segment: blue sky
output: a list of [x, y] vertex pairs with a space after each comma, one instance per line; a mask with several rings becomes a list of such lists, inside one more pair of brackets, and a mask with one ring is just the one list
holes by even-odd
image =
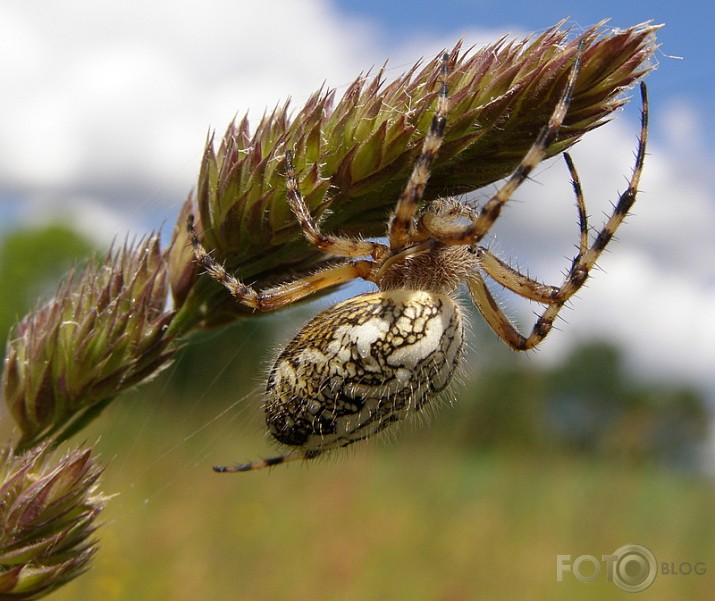
[[[651, 139], [640, 199], [613, 249], [599, 264], [602, 268], [566, 315], [568, 323], [548, 339], [533, 361], [554, 361], [584, 339], [597, 334], [613, 338], [627, 350], [631, 367], [658, 377], [691, 381], [715, 395], [712, 344], [715, 334], [715, 155], [713, 6], [710, 2], [604, 1], [589, 3], [445, 0], [441, 1], [237, 0], [40, 0], [29, 3], [0, 3], [0, 214], [0, 234], [10, 228], [61, 218], [106, 245], [114, 237], [170, 225], [195, 180], [207, 131], [213, 127], [220, 133], [234, 116], [248, 111], [253, 119], [290, 96], [297, 107], [324, 83], [340, 92], [360, 73], [389, 59], [387, 77], [465, 37], [466, 46], [491, 42], [507, 32], [516, 37], [544, 29], [569, 16], [576, 30], [610, 17], [610, 27], [625, 28], [647, 20], [666, 25], [659, 33], [658, 70], [648, 77], [652, 110]], [[545, 280], [558, 281], [573, 244], [573, 200], [562, 160], [542, 166], [501, 220], [491, 246], [506, 258]], [[584, 183], [594, 226], [617, 195], [631, 169], [639, 108], [628, 106], [613, 122], [586, 137], [572, 152]], [[526, 321], [532, 319], [533, 307], [512, 310]], [[510, 297], [499, 299], [510, 307]]]
[[[335, 0], [334, 4], [347, 14], [357, 16], [379, 24], [381, 41], [388, 47], [401, 38], [424, 34], [459, 35], [460, 31], [475, 27], [501, 29], [508, 31], [534, 31], [542, 29], [567, 17], [575, 24], [585, 27], [609, 17], [611, 26], [623, 28], [645, 21], [667, 24], [659, 33], [659, 40], [662, 45], [659, 71], [648, 80], [654, 98], [653, 111], [667, 110], [668, 102], [685, 96], [697, 107], [703, 139], [711, 150], [715, 147], [715, 45], [712, 26], [715, 22], [715, 3], [697, 0], [676, 2], [665, 0], [600, 0], [596, 2], [580, 2], [517, 0], [446, 0], [439, 2], [427, 0], [365, 1]], [[683, 60], [671, 60], [666, 56], [680, 56]]]

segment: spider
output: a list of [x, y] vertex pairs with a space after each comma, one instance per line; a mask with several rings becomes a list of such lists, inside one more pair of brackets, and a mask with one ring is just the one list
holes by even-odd
[[[564, 154], [575, 194], [580, 232], [578, 250], [560, 286], [546, 285], [519, 272], [479, 244], [497, 220], [504, 205], [545, 156], [566, 115], [580, 64], [580, 57], [575, 58], [567, 83], [546, 126], [542, 129], [514, 172], [479, 211], [453, 198], [438, 198], [420, 209], [423, 193], [446, 130], [448, 102], [447, 82], [449, 55], [442, 55], [439, 79], [440, 90], [431, 124], [408, 181], [387, 224], [387, 244], [326, 234], [309, 212], [300, 191], [291, 150], [285, 153], [287, 201], [307, 240], [323, 253], [346, 258], [343, 263], [260, 292], [228, 273], [201, 245], [190, 214], [187, 225], [195, 258], [209, 276], [225, 286], [237, 301], [259, 311], [272, 311], [324, 289], [359, 278], [375, 283], [379, 291], [358, 295], [324, 310], [307, 323], [279, 354], [268, 376], [263, 403], [269, 434], [289, 449], [283, 455], [231, 466], [213, 468], [221, 473], [251, 471], [295, 460], [307, 460], [370, 437], [424, 409], [450, 383], [462, 359], [464, 346], [464, 316], [453, 296], [464, 282], [472, 300], [494, 332], [511, 348], [522, 351], [534, 348], [548, 335], [561, 308], [581, 288], [599, 256], [634, 203], [646, 151], [648, 108], [645, 84], [641, 84], [641, 128], [632, 176], [605, 224], [591, 242], [583, 192], [572, 158]], [[485, 281], [485, 275], [512, 292], [545, 306], [529, 333], [523, 336], [497, 305]]]

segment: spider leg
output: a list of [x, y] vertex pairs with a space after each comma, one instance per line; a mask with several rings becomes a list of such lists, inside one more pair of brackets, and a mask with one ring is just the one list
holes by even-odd
[[635, 201], [646, 152], [648, 121], [648, 103], [646, 86], [641, 84], [642, 105], [641, 126], [635, 164], [627, 188], [621, 195], [611, 215], [591, 245], [588, 244], [588, 236], [585, 207], [579, 179], [570, 157], [566, 154], [566, 160], [573, 179], [573, 185], [577, 198], [581, 234], [578, 253], [574, 259], [561, 287], [546, 286], [519, 273], [484, 249], [480, 249], [480, 264], [491, 277], [511, 290], [523, 296], [547, 305], [537, 320], [528, 336], [523, 336], [501, 310], [488, 289], [480, 273], [476, 270], [467, 283], [470, 294], [475, 304], [491, 327], [508, 345], [517, 350], [527, 350], [535, 347], [548, 335], [562, 307], [583, 285], [601, 253], [610, 241]]
[[379, 243], [333, 236], [322, 233], [310, 212], [300, 191], [293, 160], [294, 156], [292, 150], [287, 150], [285, 154], [287, 198], [287, 202], [301, 227], [306, 238], [312, 245], [323, 252], [339, 256], [356, 258], [370, 256], [377, 260], [387, 254], [387, 247]]
[[314, 451], [306, 450], [304, 451], [295, 451], [282, 455], [246, 463], [229, 466], [214, 466], [213, 471], [220, 473], [229, 473], [253, 471], [268, 468], [285, 463], [293, 461], [315, 459], [322, 451]]
[[569, 153], [564, 153], [564, 158], [572, 180], [572, 185], [576, 199], [578, 214], [580, 237], [579, 236], [578, 256], [583, 256], [587, 251], [589, 246], [588, 217], [586, 209], [584, 196], [580, 180], [574, 164]]
[[435, 112], [433, 116], [429, 130], [424, 138], [421, 151], [415, 162], [411, 176], [405, 188], [397, 202], [394, 214], [391, 219], [389, 225], [388, 237], [393, 253], [406, 247], [412, 239], [414, 226], [413, 221], [415, 213], [424, 193], [425, 188], [430, 175], [430, 170], [443, 141], [447, 124], [446, 116], [448, 108], [448, 90], [447, 81], [449, 62], [449, 54], [445, 52], [441, 57], [440, 91]]
[[494, 280], [509, 290], [525, 298], [542, 303], [548, 303], [552, 301], [559, 288], [555, 286], [542, 283], [523, 274], [483, 247], [478, 247], [475, 252], [479, 260], [480, 267]]
[[[477, 247], [475, 251], [482, 269], [494, 280], [509, 290], [523, 297], [540, 303], [547, 304], [560, 300], [564, 295], [559, 287], [542, 283], [520, 272], [483, 247]], [[576, 197], [580, 235], [577, 258], [583, 256], [588, 250], [589, 245], [588, 228], [588, 221], [584, 198], [580, 181], [571, 157], [565, 153], [565, 159], [572, 178], [572, 183]]]
[[[624, 220], [635, 202], [646, 153], [649, 110], [646, 84], [642, 82], [640, 88], [642, 101], [641, 124], [635, 162], [626, 190], [621, 194], [610, 216], [596, 236], [592, 244], [577, 254], [573, 261], [565, 282], [557, 293], [556, 298], [566, 300], [570, 297], [582, 286], [599, 257], [614, 235], [617, 229]], [[566, 155], [566, 159], [574, 181], [574, 188], [578, 196], [580, 190], [580, 185], [571, 159]]]
[[480, 312], [490, 326], [509, 346], [515, 350], [523, 351], [531, 349], [538, 345], [549, 333], [558, 314], [565, 301], [550, 304], [538, 318], [529, 335], [524, 337], [500, 308], [479, 272], [475, 271], [467, 282], [467, 286], [471, 297]]
[[487, 286], [479, 271], [475, 270], [474, 274], [467, 282], [467, 286], [472, 300], [484, 318], [497, 335], [511, 347], [517, 350], [524, 350], [525, 337], [522, 335], [500, 308]]
[[202, 245], [195, 231], [193, 214], [187, 217], [187, 230], [190, 236], [196, 262], [200, 264], [211, 278], [224, 286], [239, 303], [261, 311], [271, 311], [302, 299], [321, 290], [341, 284], [357, 278], [369, 279], [374, 269], [375, 264], [367, 260], [350, 261], [264, 291], [257, 291], [252, 287], [241, 282], [238, 278], [227, 272], [223, 265], [215, 260]]
[[440, 217], [428, 213], [424, 215], [424, 226], [435, 233], [435, 238], [448, 245], [465, 245], [479, 242], [487, 233], [499, 216], [501, 211], [518, 187], [526, 180], [533, 170], [546, 156], [549, 147], [554, 141], [561, 127], [567, 112], [580, 68], [581, 60], [580, 52], [576, 57], [563, 92], [546, 126], [541, 130], [528, 152], [508, 179], [486, 203], [472, 223], [464, 227], [454, 228], [442, 223]]

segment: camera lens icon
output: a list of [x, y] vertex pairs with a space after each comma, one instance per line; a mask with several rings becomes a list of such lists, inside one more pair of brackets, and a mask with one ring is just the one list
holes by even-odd
[[613, 583], [621, 589], [628, 592], [640, 592], [648, 588], [655, 580], [657, 573], [657, 562], [653, 553], [647, 548], [641, 545], [629, 544], [619, 548], [613, 553], [614, 561], [611, 575]]

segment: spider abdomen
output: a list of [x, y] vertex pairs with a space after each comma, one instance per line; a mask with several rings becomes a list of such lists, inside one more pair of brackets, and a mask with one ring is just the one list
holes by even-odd
[[425, 291], [409, 290], [391, 290], [361, 295], [342, 302], [314, 317], [282, 351], [271, 371], [266, 389], [265, 410], [269, 431], [278, 441], [317, 454], [328, 449], [342, 447], [370, 436], [420, 409], [449, 384], [461, 359], [464, 337], [460, 308], [449, 296]]

